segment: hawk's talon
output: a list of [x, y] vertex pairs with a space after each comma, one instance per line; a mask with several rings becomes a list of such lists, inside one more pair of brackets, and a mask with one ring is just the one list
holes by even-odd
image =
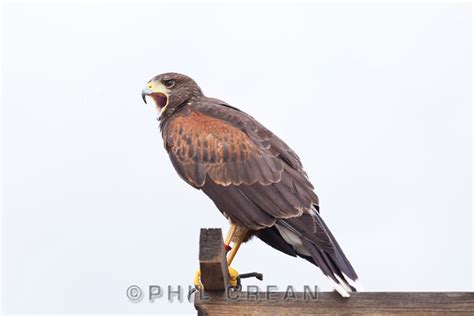
[[[229, 283], [232, 288], [239, 288], [240, 284], [240, 280], [238, 271], [231, 267], [228, 267], [229, 277]], [[195, 274], [193, 279], [193, 283], [196, 289], [199, 290], [203, 288], [203, 286], [200, 279], [201, 275], [200, 269], [198, 269]]]
[[188, 292], [187, 298], [190, 303], [192, 302], [192, 295], [199, 290], [196, 288], [190, 288]]
[[229, 283], [232, 288], [236, 288], [240, 286], [240, 281], [239, 274], [236, 270], [231, 267], [228, 267], [229, 275]]
[[202, 288], [202, 283], [201, 285], [200, 279], [201, 273], [199, 268], [195, 273], [193, 280], [193, 283], [196, 289], [199, 290]]

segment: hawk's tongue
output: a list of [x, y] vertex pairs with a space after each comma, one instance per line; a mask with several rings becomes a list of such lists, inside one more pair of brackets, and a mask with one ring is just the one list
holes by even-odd
[[167, 99], [168, 99], [166, 95], [162, 93], [156, 92], [149, 95], [152, 97], [160, 111], [167, 103]]

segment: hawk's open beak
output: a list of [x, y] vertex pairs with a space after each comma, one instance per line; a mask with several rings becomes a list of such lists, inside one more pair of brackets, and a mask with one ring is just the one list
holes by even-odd
[[144, 102], [147, 103], [146, 98], [146, 96], [149, 96], [152, 92], [152, 90], [151, 89], [147, 87], [148, 88], [144, 88], [142, 91], [141, 95]]
[[153, 87], [152, 88], [150, 84], [142, 90], [142, 98], [146, 104], [147, 102], [147, 97], [151, 98], [151, 99], [154, 103], [161, 114], [164, 110], [166, 107], [168, 103], [168, 92], [165, 87], [161, 84], [158, 84]]

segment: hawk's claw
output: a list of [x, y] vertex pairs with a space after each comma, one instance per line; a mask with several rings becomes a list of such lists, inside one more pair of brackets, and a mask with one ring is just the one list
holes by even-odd
[[[263, 274], [255, 272], [249, 273], [239, 274], [238, 271], [231, 267], [228, 267], [229, 275], [229, 283], [231, 288], [235, 290], [241, 290], [241, 279], [246, 278], [254, 277], [261, 281], [262, 279], [263, 281]], [[201, 274], [200, 270], [198, 269], [195, 274], [193, 282], [194, 284], [195, 290], [189, 293], [190, 296], [193, 293], [197, 290], [197, 291], [202, 290], [203, 286], [200, 280]]]
[[[240, 284], [240, 279], [238, 271], [231, 267], [228, 267], [229, 275], [229, 281], [230, 287], [234, 288], [238, 288]], [[196, 289], [199, 290], [203, 288], [203, 286], [200, 279], [201, 275], [200, 269], [198, 269], [195, 274], [194, 276], [193, 283]]]
[[194, 287], [198, 290], [202, 288], [202, 283], [201, 285], [200, 279], [201, 273], [199, 268], [195, 273], [193, 280]]

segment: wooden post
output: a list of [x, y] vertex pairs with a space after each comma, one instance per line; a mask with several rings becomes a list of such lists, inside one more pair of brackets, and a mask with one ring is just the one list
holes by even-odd
[[272, 316], [283, 315], [413, 315], [474, 315], [474, 292], [361, 292], [351, 293], [351, 298], [342, 298], [337, 292], [320, 292], [315, 298], [314, 293], [290, 292], [286, 289], [279, 289], [287, 292], [242, 292], [226, 291], [229, 284], [229, 278], [221, 229], [201, 229], [199, 255], [201, 274], [201, 281], [205, 290], [194, 297], [194, 303], [199, 315], [264, 315]]
[[227, 266], [225, 249], [221, 229], [201, 229], [200, 236], [200, 241], [199, 256], [201, 276], [201, 282], [203, 285], [205, 291], [225, 291], [229, 284], [229, 275]]

